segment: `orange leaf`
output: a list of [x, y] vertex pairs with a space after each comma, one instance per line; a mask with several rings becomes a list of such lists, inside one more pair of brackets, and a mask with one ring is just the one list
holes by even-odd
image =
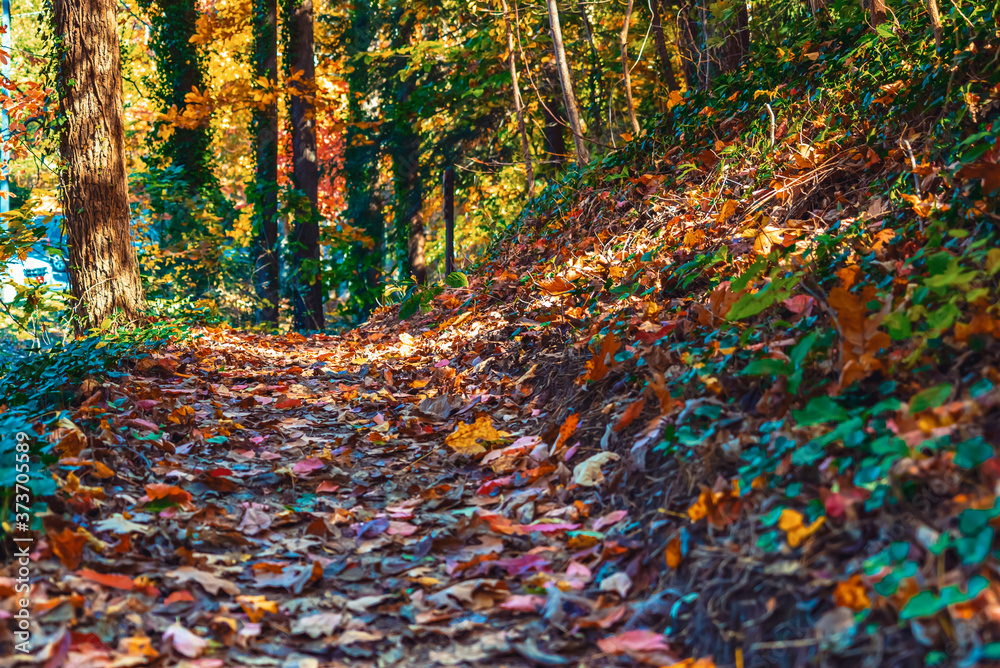
[[668, 566], [673, 569], [677, 569], [682, 560], [682, 545], [680, 537], [675, 537], [668, 542], [665, 553], [665, 559]]
[[579, 416], [576, 414], [570, 414], [560, 428], [558, 437], [553, 447], [553, 451], [557, 450], [565, 444], [575, 431], [579, 422]]
[[599, 349], [592, 359], [586, 363], [588, 371], [584, 378], [586, 380], [598, 381], [606, 377], [610, 371], [614, 364], [614, 356], [621, 347], [621, 343], [616, 339], [612, 333], [609, 333], [602, 341]]
[[107, 574], [98, 573], [89, 569], [83, 569], [77, 572], [78, 576], [86, 580], [92, 581], [107, 587], [129, 591], [133, 589], [134, 584], [132, 579], [125, 575]]
[[194, 602], [194, 597], [188, 590], [182, 590], [171, 593], [164, 601], [164, 605], [169, 605], [175, 602]]
[[839, 607], [845, 607], [849, 608], [855, 612], [859, 612], [869, 608], [871, 603], [861, 579], [860, 574], [856, 574], [849, 579], [838, 583], [833, 594], [834, 603]]
[[192, 495], [188, 492], [176, 486], [162, 483], [153, 483], [145, 486], [146, 493], [151, 501], [159, 499], [180, 503], [189, 503], [192, 499]]
[[574, 285], [561, 276], [558, 276], [548, 281], [543, 281], [538, 283], [538, 286], [550, 294], [555, 295], [567, 293], [574, 289]]
[[82, 557], [83, 548], [87, 541], [87, 537], [76, 532], [67, 527], [61, 532], [57, 534], [51, 533], [48, 536], [51, 546], [52, 551], [68, 569], [74, 570], [79, 567]]
[[281, 409], [298, 407], [302, 404], [302, 400], [299, 398], [286, 398], [276, 403], [274, 407]]
[[613, 427], [613, 432], [620, 432], [635, 420], [641, 413], [645, 405], [645, 398], [640, 398], [629, 405], [623, 413], [617, 422]]

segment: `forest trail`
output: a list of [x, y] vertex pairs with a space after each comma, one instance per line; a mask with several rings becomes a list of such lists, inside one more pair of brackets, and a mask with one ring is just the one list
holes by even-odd
[[415, 337], [388, 329], [348, 333], [348, 338], [255, 335], [222, 328], [195, 332], [194, 343], [174, 344], [140, 360], [120, 384], [85, 382], [80, 391], [87, 396], [73, 420], [100, 421], [104, 431], [88, 439], [68, 420], [59, 434], [62, 503], [55, 501], [33, 563], [43, 576], [35, 586], [36, 639], [47, 639], [42, 656], [79, 668], [112, 665], [264, 666], [609, 665], [624, 652], [663, 666], [676, 661], [660, 634], [639, 630], [616, 636], [632, 614], [625, 600], [650, 582], [628, 509], [604, 510], [594, 504], [601, 463], [612, 458], [579, 449], [570, 419], [548, 445], [540, 436], [547, 418], [523, 383], [505, 373], [500, 358], [463, 353], [470, 343], [459, 331]]

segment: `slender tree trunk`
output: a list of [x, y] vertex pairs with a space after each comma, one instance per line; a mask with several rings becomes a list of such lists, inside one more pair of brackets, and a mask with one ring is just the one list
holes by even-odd
[[696, 24], [691, 17], [691, 6], [685, 4], [678, 13], [677, 20], [678, 50], [681, 56], [681, 67], [680, 71], [686, 88], [697, 87], [697, 69], [698, 59], [697, 40], [695, 35]]
[[313, 0], [289, 0], [288, 41], [289, 64], [292, 72], [302, 72], [300, 84], [294, 84], [290, 89], [293, 162], [292, 183], [303, 196], [296, 206], [292, 248], [294, 265], [291, 280], [295, 328], [301, 330], [322, 330], [324, 326], [324, 291], [320, 263], [318, 197], [319, 172], [315, 123], [315, 73], [313, 39]]
[[732, 32], [726, 39], [722, 61], [723, 70], [727, 72], [735, 72], [749, 54], [750, 42], [748, 9], [745, 0], [739, 0], [739, 5], [736, 14]]
[[633, 7], [633, 0], [628, 0], [624, 18], [624, 24], [619, 36], [620, 42], [622, 69], [623, 67], [623, 81], [626, 98], [627, 110], [634, 135], [638, 136], [640, 132], [640, 127], [635, 114], [634, 104], [632, 95], [630, 71], [629, 61], [627, 53], [627, 46], [628, 34]]
[[564, 103], [572, 132], [576, 151], [576, 159], [579, 164], [585, 164], [589, 162], [589, 156], [585, 142], [583, 130], [576, 99], [573, 91], [571, 75], [563, 43], [558, 8], [556, 0], [547, 0], [547, 4], [553, 42], [555, 62], [558, 68]]
[[[277, 182], [277, 147], [278, 125], [277, 97], [269, 90], [253, 112], [256, 135], [256, 158], [253, 255], [255, 263], [254, 283], [258, 306], [256, 317], [258, 323], [277, 324], [280, 298], [279, 285]], [[255, 76], [276, 85], [277, 67], [277, 21], [276, 0], [255, 0], [254, 20], [255, 50]]]
[[524, 115], [524, 107], [520, 92], [516, 62], [516, 53], [509, 15], [509, 11], [506, 0], [499, 0], [504, 19], [508, 56], [508, 66], [512, 81], [515, 110], [522, 147], [522, 152], [526, 170], [526, 179], [525, 192], [530, 198], [534, 192], [534, 177], [529, 142]]
[[589, 47], [589, 72], [588, 77], [589, 81], [590, 101], [588, 109], [591, 115], [592, 131], [599, 135], [603, 126], [603, 114], [600, 81], [602, 72], [600, 56], [595, 42], [593, 29], [586, 11], [584, 0], [578, 0], [578, 6]]
[[350, 285], [351, 297], [356, 309], [355, 314], [359, 321], [367, 317], [374, 308], [381, 293], [380, 289], [384, 244], [384, 222], [381, 212], [381, 202], [375, 192], [378, 176], [378, 148], [375, 136], [369, 125], [374, 121], [364, 103], [371, 96], [369, 64], [363, 58], [374, 38], [372, 23], [374, 11], [371, 0], [355, 0], [351, 8], [350, 49], [352, 70], [346, 76], [349, 88], [348, 109], [350, 121], [344, 155], [344, 168], [346, 185], [345, 202], [345, 219], [368, 237], [368, 241], [355, 244], [352, 256], [355, 264]]
[[543, 86], [540, 92], [544, 98], [542, 109], [544, 121], [544, 136], [545, 150], [549, 161], [560, 165], [567, 160], [567, 152], [564, 133], [564, 124], [558, 116], [560, 100], [558, 73], [551, 62], [543, 66]]
[[650, 0], [652, 11], [652, 31], [660, 62], [665, 84], [668, 91], [678, 90], [676, 78], [674, 74], [671, 60], [667, 46], [663, 28], [659, 5], [661, 0]]
[[77, 330], [98, 326], [118, 310], [131, 321], [139, 318], [143, 308], [143, 297], [131, 232], [124, 153], [123, 98], [116, 0], [55, 0], [53, 4], [56, 33], [61, 40], [61, 51], [58, 65], [58, 80], [61, 90], [61, 117], [65, 119], [60, 138], [60, 151], [65, 167], [60, 177], [63, 208], [69, 239], [70, 275], [73, 295], [76, 299]]
[[935, 45], [937, 50], [941, 50], [943, 36], [943, 32], [937, 0], [927, 0], [927, 4], [929, 15], [933, 30], [935, 39]]

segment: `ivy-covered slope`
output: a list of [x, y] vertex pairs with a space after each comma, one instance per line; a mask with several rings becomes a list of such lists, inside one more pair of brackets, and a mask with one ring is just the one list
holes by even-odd
[[594, 167], [548, 188], [496, 245], [468, 287], [424, 294], [431, 314], [411, 317], [405, 327], [468, 328], [467, 355], [474, 356], [488, 340], [514, 340], [519, 354], [505, 356], [518, 392], [550, 417], [554, 429], [571, 417], [583, 449], [616, 452], [622, 460], [600, 496], [608, 505], [627, 500], [645, 511], [631, 533], [646, 546], [644, 564], [661, 572], [655, 596], [634, 610], [631, 625], [660, 630], [695, 656], [714, 655], [717, 665], [801, 665], [816, 659], [838, 665], [968, 665], [1000, 657], [997, 540], [1000, 425], [998, 281], [1000, 51], [995, 7], [983, 4], [967, 15], [948, 8], [942, 49], [937, 50], [921, 6], [907, 5], [877, 31], [810, 22], [788, 29], [797, 38], [754, 54], [752, 64], [703, 93], [676, 94], [655, 129]]

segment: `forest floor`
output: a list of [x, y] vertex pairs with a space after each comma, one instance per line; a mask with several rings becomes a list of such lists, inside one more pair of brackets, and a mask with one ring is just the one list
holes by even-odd
[[[509, 376], [512, 363], [481, 328], [479, 338], [454, 326], [414, 333], [375, 326], [341, 338], [249, 335], [222, 328], [197, 332], [193, 343], [169, 346], [140, 360], [121, 383], [84, 381], [75, 421], [104, 425], [99, 433], [84, 434], [68, 419], [53, 435], [60, 454], [61, 499], [44, 519], [45, 539], [34, 547], [32, 600], [39, 665], [95, 666], [178, 665], [300, 666], [609, 665], [626, 653], [661, 666], [680, 661], [659, 633], [628, 626], [636, 613], [627, 602], [645, 593], [653, 578], [628, 504], [598, 504], [596, 489], [611, 455], [580, 446], [573, 419], [565, 422], [555, 439], [540, 438], [550, 415], [530, 389], [533, 372]], [[0, 580], [4, 598], [13, 594], [14, 578]]]
[[[672, 97], [656, 129], [539, 193], [469, 274], [415, 289], [362, 326], [338, 336], [261, 335], [205, 326], [121, 362], [119, 373], [52, 371], [75, 355], [101, 357], [93, 341], [14, 369], [0, 383], [8, 405], [0, 425], [23, 424], [41, 436], [39, 458], [59, 480], [38, 479], [49, 509], [32, 550], [33, 638], [45, 648], [38, 665], [105, 666], [519, 665], [788, 666], [972, 666], [1000, 660], [1000, 298], [1000, 94], [999, 45], [990, 19], [970, 37], [959, 23], [944, 52], [887, 26], [760, 52], [754, 64], [706, 90]], [[4, 616], [17, 609], [16, 572], [10, 564], [0, 574]]]

